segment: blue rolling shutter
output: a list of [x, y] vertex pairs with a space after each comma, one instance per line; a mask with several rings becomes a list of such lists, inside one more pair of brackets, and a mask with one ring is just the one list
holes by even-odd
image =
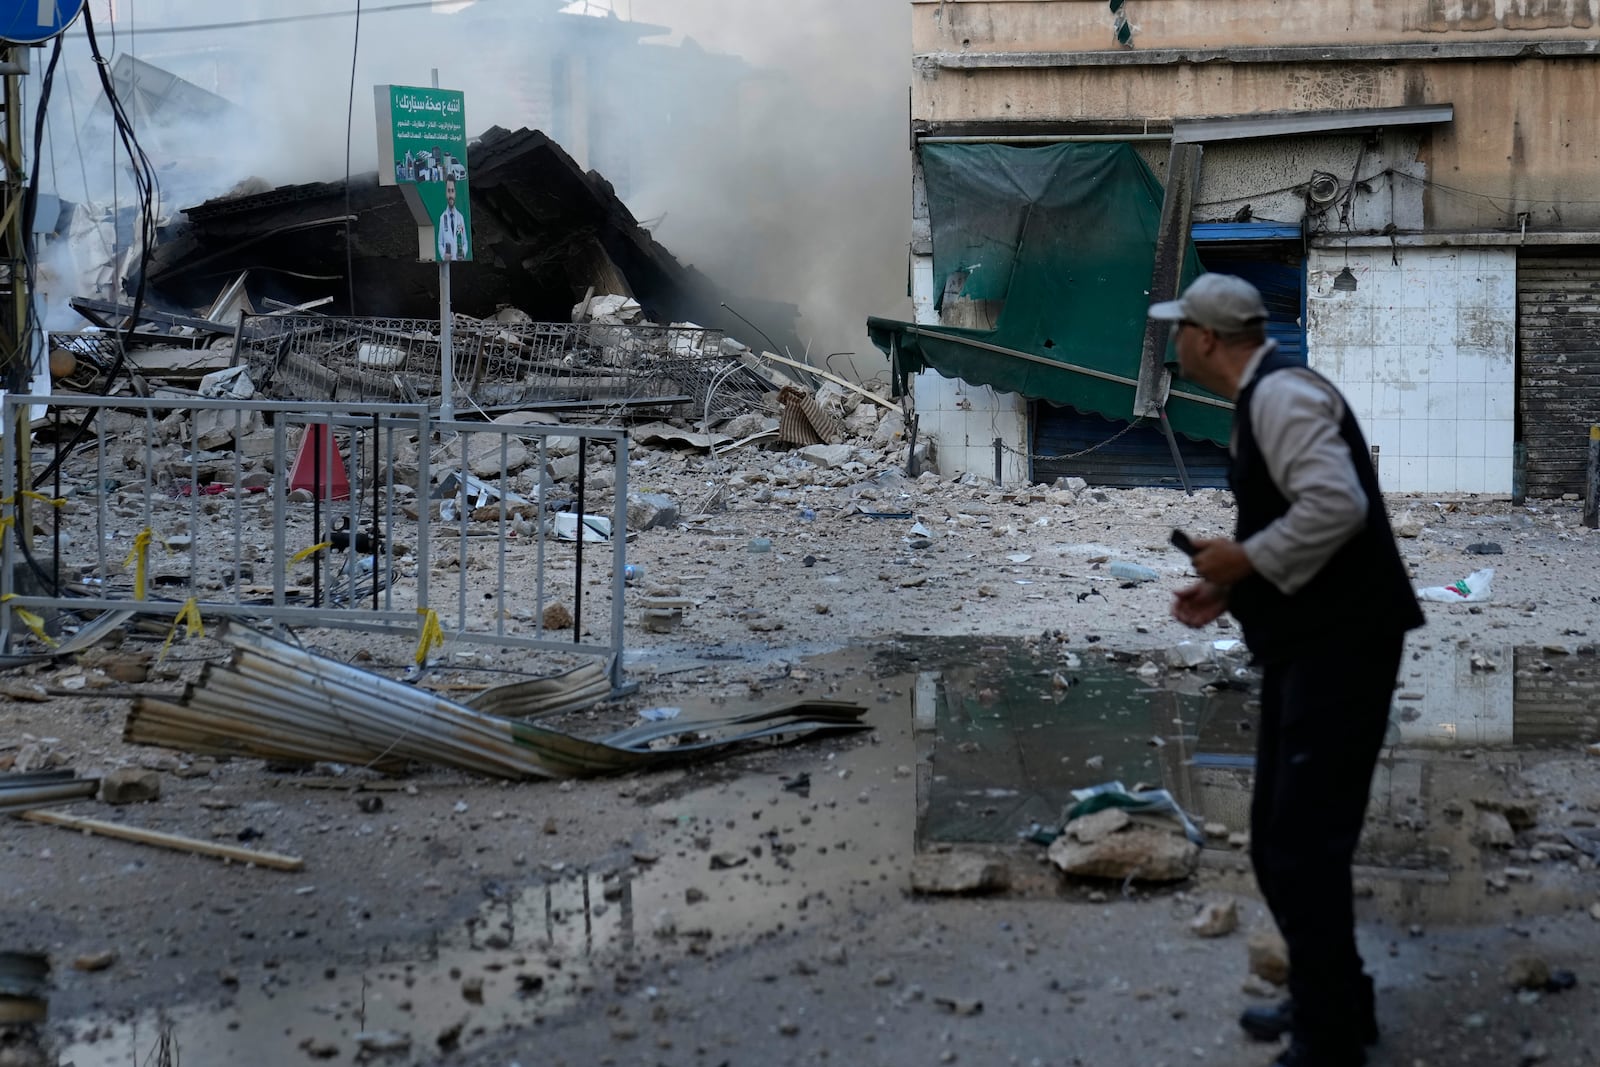
[[1306, 288], [1304, 251], [1299, 227], [1270, 223], [1195, 224], [1191, 232], [1205, 270], [1236, 275], [1251, 282], [1261, 291], [1270, 315], [1267, 332], [1285, 352], [1303, 364], [1307, 361], [1305, 317]]

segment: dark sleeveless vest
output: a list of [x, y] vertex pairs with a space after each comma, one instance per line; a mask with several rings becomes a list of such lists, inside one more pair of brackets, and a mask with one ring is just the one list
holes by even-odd
[[[1395, 635], [1422, 625], [1424, 619], [1393, 536], [1367, 445], [1347, 402], [1339, 433], [1348, 447], [1368, 503], [1366, 527], [1337, 551], [1314, 578], [1293, 595], [1286, 595], [1257, 573], [1231, 587], [1228, 608], [1241, 625], [1248, 648], [1262, 662], [1282, 661], [1321, 639], [1353, 635]], [[1249, 407], [1256, 387], [1266, 375], [1302, 365], [1276, 350], [1265, 357], [1236, 400], [1236, 453], [1229, 474], [1237, 508], [1236, 540], [1242, 542], [1285, 514], [1291, 505], [1274, 484], [1253, 432]]]

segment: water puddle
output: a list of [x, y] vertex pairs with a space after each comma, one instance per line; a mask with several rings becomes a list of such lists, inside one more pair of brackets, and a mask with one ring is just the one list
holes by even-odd
[[[330, 1062], [419, 1063], [567, 1011], [594, 988], [618, 989], [650, 999], [644, 968], [692, 956], [709, 956], [883, 906], [902, 895], [916, 848], [970, 843], [1011, 850], [1034, 872], [1040, 847], [1021, 840], [1032, 827], [1057, 825], [1072, 789], [1112, 780], [1167, 789], [1197, 820], [1247, 829], [1256, 719], [1252, 676], [1235, 657], [1192, 671], [1140, 670], [1145, 658], [1040, 641], [925, 638], [872, 650], [846, 650], [783, 669], [813, 695], [861, 701], [877, 730], [863, 741], [789, 750], [780, 771], [731, 767], [720, 783], [675, 796], [663, 787], [650, 809], [662, 831], [586, 870], [546, 868], [519, 884], [489, 887], [487, 902], [466, 922], [403, 954], [334, 969], [261, 971], [224, 996], [129, 1020], [78, 1019], [57, 1028], [72, 1035], [60, 1062], [85, 1067], [145, 1063], [164, 1029], [189, 1063], [293, 1063], [324, 1052]], [[1600, 737], [1600, 664], [1591, 648], [1514, 650], [1418, 645], [1406, 663], [1360, 855], [1358, 881], [1383, 913], [1400, 922], [1496, 921], [1590, 903], [1593, 863], [1579, 858], [1600, 846], [1600, 790], [1581, 746]], [[1246, 857], [1220, 839], [1207, 849], [1202, 881], [1253, 893]], [[1502, 811], [1521, 831], [1515, 844], [1494, 848], [1481, 844], [1480, 812]], [[362, 1044], [394, 1051], [362, 1055]]]
[[[1194, 672], [1139, 671], [1146, 657], [1068, 649], [1049, 641], [932, 639], [902, 644], [901, 653], [918, 672], [919, 756], [932, 766], [919, 796], [918, 846], [967, 845], [1033, 847], [1020, 842], [1033, 830], [1058, 826], [1073, 790], [1110, 781], [1168, 791], [1196, 820], [1226, 829], [1210, 841], [1204, 860], [1220, 877], [1242, 873], [1238, 889], [1253, 889], [1243, 854], [1227, 844], [1227, 834], [1248, 831], [1259, 682], [1235, 655], [1223, 655]], [[1600, 786], [1590, 784], [1581, 744], [1600, 736], [1600, 663], [1592, 649], [1459, 648], [1421, 643], [1408, 650], [1357, 859], [1359, 882], [1399, 920], [1475, 921], [1589, 905], [1593, 891], [1579, 862], [1586, 851], [1600, 859], [1600, 848], [1588, 832], [1600, 817]], [[1517, 842], [1485, 845], [1484, 811], [1506, 814], [1518, 834]]]
[[536, 1026], [602, 986], [653, 996], [637, 982], [642, 966], [689, 956], [711, 956], [768, 937], [835, 920], [852, 907], [871, 911], [902, 892], [912, 852], [915, 800], [910, 677], [863, 678], [870, 654], [849, 652], [809, 662], [796, 675], [813, 679], [842, 678], [825, 696], [865, 703], [875, 730], [859, 743], [817, 745], [815, 759], [786, 759], [792, 774], [748, 772], [715, 786], [657, 802], [651, 809], [665, 831], [589, 870], [546, 869], [524, 885], [490, 887], [490, 899], [466, 923], [409, 957], [304, 974], [274, 971], [219, 1002], [191, 1005], [132, 1021], [74, 1020], [60, 1063], [96, 1067], [144, 1063], [165, 1030], [187, 1063], [352, 1062], [365, 1044], [383, 1064], [428, 1063], [447, 1051], [468, 1048], [506, 1029]]

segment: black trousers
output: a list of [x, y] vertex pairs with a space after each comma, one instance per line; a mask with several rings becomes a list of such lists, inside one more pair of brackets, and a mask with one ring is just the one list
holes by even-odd
[[1251, 856], [1262, 893], [1289, 947], [1295, 1038], [1321, 1046], [1359, 1046], [1360, 1020], [1372, 1011], [1372, 987], [1355, 944], [1351, 865], [1367, 808], [1375, 765], [1384, 737], [1403, 647], [1403, 634], [1338, 638], [1265, 668], [1251, 827]]

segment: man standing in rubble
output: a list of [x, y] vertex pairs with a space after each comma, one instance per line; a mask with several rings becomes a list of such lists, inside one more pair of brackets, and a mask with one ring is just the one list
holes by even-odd
[[462, 213], [456, 208], [456, 182], [451, 180], [445, 183], [446, 209], [441, 213], [436, 227], [438, 260], [443, 262], [465, 260], [468, 256], [468, 241], [466, 221]]
[[1176, 593], [1173, 616], [1198, 628], [1231, 611], [1264, 672], [1251, 824], [1251, 854], [1260, 889], [1289, 947], [1290, 999], [1277, 1006], [1247, 1010], [1239, 1022], [1259, 1039], [1292, 1038], [1274, 1067], [1356, 1067], [1365, 1062], [1364, 1046], [1377, 1040], [1374, 991], [1355, 942], [1351, 868], [1396, 682], [1405, 632], [1424, 622], [1391, 530], [1367, 445], [1346, 400], [1329, 381], [1280, 351], [1265, 335], [1266, 309], [1257, 289], [1238, 277], [1208, 273], [1195, 281], [1179, 300], [1153, 305], [1149, 316], [1175, 323], [1180, 375], [1235, 401], [1230, 480], [1238, 510], [1233, 539], [1196, 539], [1192, 566], [1202, 580]]

